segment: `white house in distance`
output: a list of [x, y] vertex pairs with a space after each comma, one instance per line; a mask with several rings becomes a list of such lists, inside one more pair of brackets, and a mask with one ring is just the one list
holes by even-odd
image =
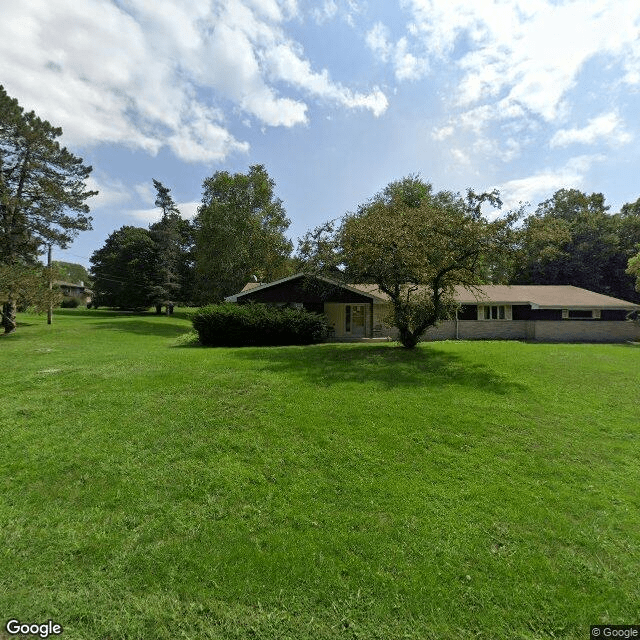
[[[568, 285], [480, 285], [470, 289], [456, 287], [455, 298], [461, 304], [455, 317], [427, 330], [423, 340], [470, 339], [503, 339], [566, 342], [620, 342], [640, 340], [640, 325], [635, 319], [640, 311], [640, 305]], [[256, 302], [299, 307], [326, 315], [333, 328], [333, 339], [352, 340], [397, 337], [397, 329], [386, 322], [391, 306], [388, 296], [371, 284], [343, 284], [324, 277], [311, 277], [301, 273], [268, 283], [248, 283], [239, 294], [228, 297], [227, 301], [241, 304]]]

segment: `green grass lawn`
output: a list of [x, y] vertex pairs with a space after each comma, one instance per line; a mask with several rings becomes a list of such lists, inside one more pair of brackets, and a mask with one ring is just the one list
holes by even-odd
[[329, 344], [306, 347], [202, 349], [179, 337], [191, 330], [186, 316], [140, 316], [80, 309], [58, 311], [51, 327], [40, 316], [21, 315], [18, 333], [0, 340], [0, 617], [28, 622], [56, 621], [64, 627], [63, 639], [306, 639], [589, 638], [589, 624], [640, 623], [640, 348], [633, 345], [557, 345], [508, 342], [439, 342], [408, 352], [393, 345]]

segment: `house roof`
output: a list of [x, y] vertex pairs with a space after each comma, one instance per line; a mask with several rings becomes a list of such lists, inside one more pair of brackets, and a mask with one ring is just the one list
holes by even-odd
[[[455, 300], [461, 304], [526, 304], [535, 309], [552, 308], [624, 309], [631, 310], [640, 310], [640, 305], [570, 285], [478, 285], [470, 288], [455, 286]], [[389, 297], [375, 284], [344, 284], [322, 277], [320, 279], [351, 291], [371, 297], [373, 302], [389, 302]], [[305, 274], [300, 273], [269, 283], [248, 282], [240, 293], [229, 297], [225, 300], [235, 302], [239, 298], [250, 292], [268, 288], [300, 277]]]
[[[454, 297], [461, 304], [481, 304], [485, 303], [500, 304], [529, 304], [533, 308], [614, 308], [618, 309], [623, 308], [631, 310], [639, 309], [640, 305], [570, 285], [478, 285], [471, 288], [456, 285]], [[357, 284], [351, 286], [363, 292], [372, 294], [389, 299], [375, 284]]]
[[[293, 280], [307, 276], [307, 274], [302, 273], [298, 273], [269, 283], [262, 283], [250, 282], [245, 285], [240, 293], [225, 298], [225, 301], [232, 302], [237, 302], [237, 299], [244, 296], [250, 292], [254, 292], [265, 289]], [[344, 284], [323, 276], [312, 276], [318, 279], [346, 290], [359, 294], [371, 297], [374, 302], [386, 302], [389, 298], [381, 292], [367, 291], [360, 288], [360, 285]]]
[[60, 287], [66, 287], [76, 289], [81, 289], [83, 293], [88, 294], [93, 294], [93, 291], [82, 284], [78, 283], [72, 283], [64, 281], [54, 281], [53, 284]]

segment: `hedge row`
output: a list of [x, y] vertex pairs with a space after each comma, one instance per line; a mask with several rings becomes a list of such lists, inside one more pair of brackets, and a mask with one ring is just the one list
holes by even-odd
[[199, 336], [200, 343], [207, 346], [251, 346], [311, 344], [322, 341], [328, 334], [329, 326], [324, 316], [299, 309], [273, 307], [262, 304], [250, 304], [242, 305], [228, 303], [204, 307], [195, 312], [192, 318], [192, 324]]

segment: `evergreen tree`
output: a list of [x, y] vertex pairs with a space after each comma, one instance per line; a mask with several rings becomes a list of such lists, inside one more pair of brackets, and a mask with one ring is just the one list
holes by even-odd
[[108, 237], [103, 247], [92, 254], [91, 260], [94, 283], [94, 298], [97, 305], [141, 310], [146, 309], [157, 301], [157, 290], [161, 287], [160, 279], [160, 259], [158, 246], [147, 229], [129, 226], [123, 226]]
[[85, 201], [98, 192], [87, 190], [86, 182], [92, 169], [57, 142], [63, 131], [38, 117], [33, 112], [25, 113], [16, 100], [10, 97], [0, 84], [0, 264], [16, 274], [23, 270], [24, 279], [12, 278], [2, 304], [2, 324], [6, 333], [12, 333], [16, 327], [15, 313], [20, 290], [33, 281], [33, 267], [37, 265], [39, 254], [48, 243], [65, 249], [79, 231], [91, 229], [91, 218], [87, 216], [89, 208]]

